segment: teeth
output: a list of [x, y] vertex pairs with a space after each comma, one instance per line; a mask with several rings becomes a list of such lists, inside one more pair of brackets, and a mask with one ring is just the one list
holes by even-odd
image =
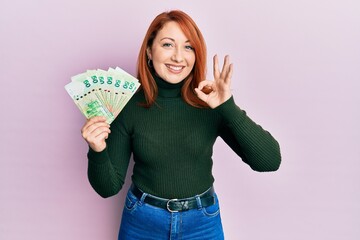
[[181, 66], [177, 66], [167, 65], [170, 69], [177, 71], [181, 70], [183, 68]]

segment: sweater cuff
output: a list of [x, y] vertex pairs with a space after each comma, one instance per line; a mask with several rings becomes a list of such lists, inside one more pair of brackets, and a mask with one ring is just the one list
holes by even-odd
[[89, 162], [96, 164], [105, 164], [109, 158], [107, 149], [106, 147], [103, 151], [99, 152], [94, 151], [90, 146], [87, 154]]
[[244, 120], [246, 116], [246, 112], [240, 109], [235, 103], [233, 96], [232, 95], [229, 99], [214, 109], [216, 111], [222, 116], [227, 124], [232, 124], [232, 123]]

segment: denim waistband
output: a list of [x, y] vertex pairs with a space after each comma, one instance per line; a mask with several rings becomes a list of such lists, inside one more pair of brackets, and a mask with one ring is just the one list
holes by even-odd
[[215, 204], [214, 189], [215, 188], [211, 187], [209, 189], [202, 193], [193, 197], [186, 198], [180, 199], [167, 199], [158, 197], [144, 192], [137, 187], [132, 183], [130, 190], [139, 200], [146, 203], [160, 208], [168, 210], [170, 212], [176, 212], [185, 211], [198, 208], [199, 209], [203, 207], [207, 207]]

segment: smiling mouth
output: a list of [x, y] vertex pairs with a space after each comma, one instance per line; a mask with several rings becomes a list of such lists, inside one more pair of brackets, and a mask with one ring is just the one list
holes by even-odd
[[185, 67], [183, 66], [178, 66], [167, 64], [165, 64], [168, 69], [174, 72], [179, 72]]

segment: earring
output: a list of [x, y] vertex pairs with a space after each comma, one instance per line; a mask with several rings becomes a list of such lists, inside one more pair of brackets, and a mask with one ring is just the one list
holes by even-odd
[[153, 68], [153, 65], [151, 59], [150, 60], [149, 58], [147, 63], [149, 68]]

